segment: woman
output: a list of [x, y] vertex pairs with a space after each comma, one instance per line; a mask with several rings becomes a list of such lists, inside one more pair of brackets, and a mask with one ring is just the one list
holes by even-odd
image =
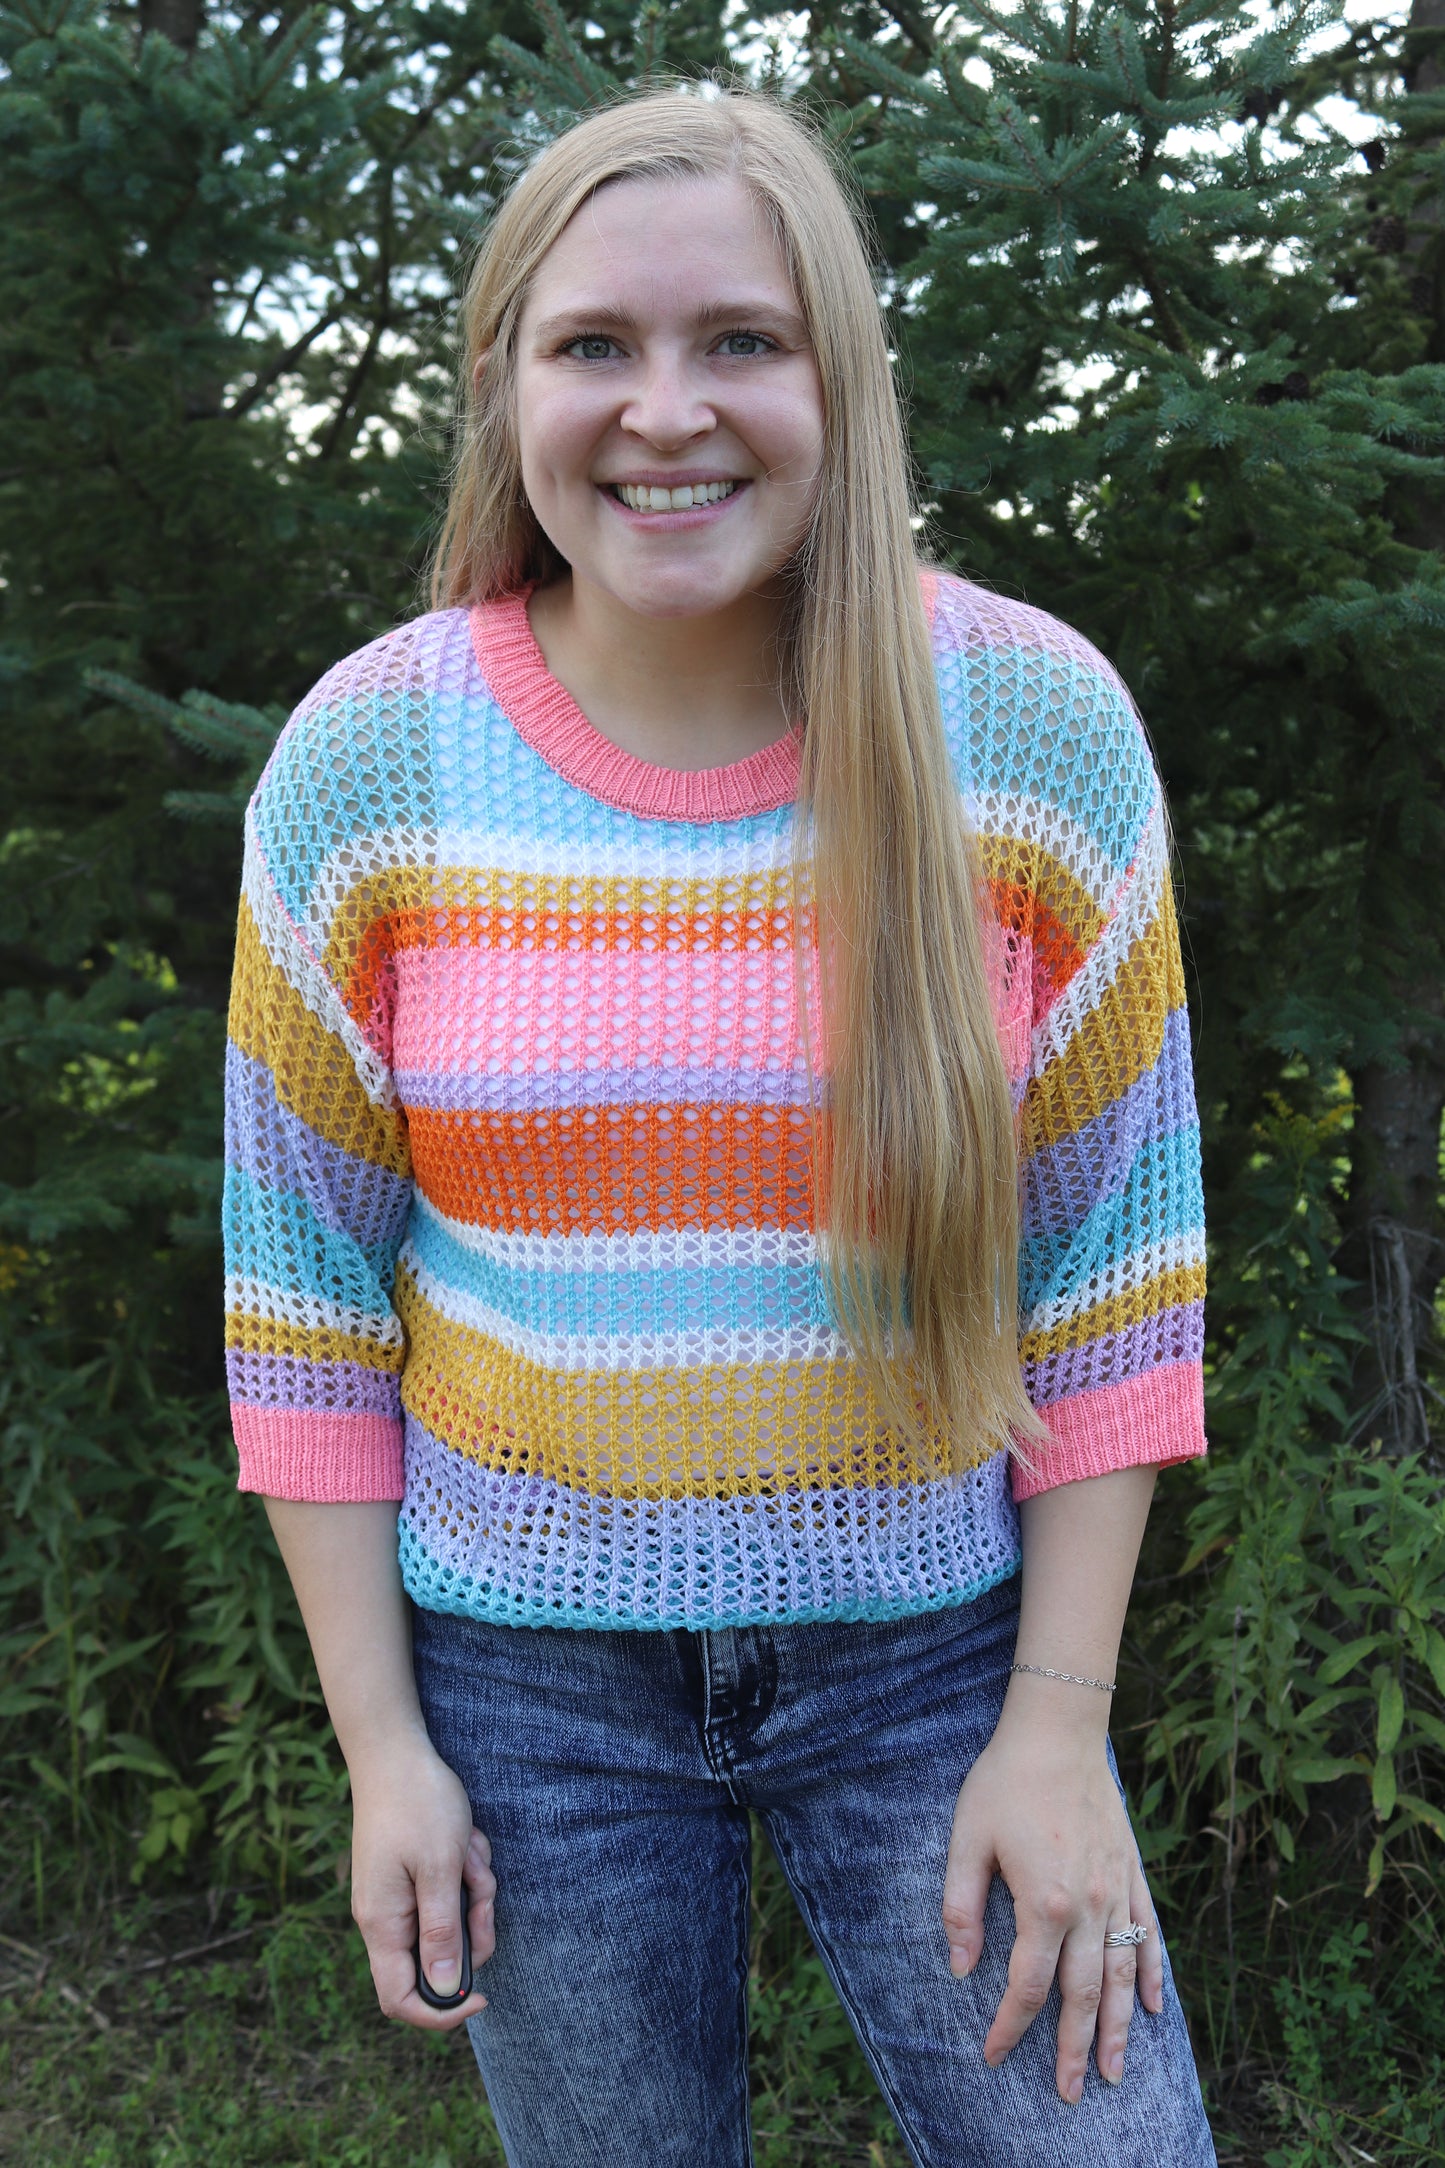
[[[1060, 624], [916, 566], [900, 423], [868, 267], [844, 195], [810, 136], [770, 100], [663, 92], [594, 114], [541, 155], [492, 223], [465, 306], [465, 415], [432, 612], [340, 663], [297, 711], [250, 813], [230, 1057], [231, 1368], [243, 1486], [265, 1495], [353, 1781], [353, 1896], [383, 2010], [423, 2028], [466, 2022], [515, 2168], [722, 2168], [746, 2158], [747, 1812], [760, 1814], [912, 2154], [919, 2162], [1189, 2164], [1213, 2160], [1186, 2037], [1106, 1742], [1113, 1664], [1156, 1467], [1201, 1452], [1197, 1142], [1160, 791], [1128, 700], [1100, 657]], [[459, 1988], [458, 1883], [486, 1990], [441, 2013], [424, 2001]]]

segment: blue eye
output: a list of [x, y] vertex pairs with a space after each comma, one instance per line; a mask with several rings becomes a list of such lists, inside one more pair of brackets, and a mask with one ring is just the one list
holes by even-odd
[[757, 354], [774, 350], [774, 342], [763, 335], [744, 330], [739, 330], [725, 335], [719, 344], [727, 358], [750, 358]]
[[607, 359], [614, 343], [610, 337], [600, 334], [582, 335], [567, 343], [562, 351], [579, 359], [589, 361]]

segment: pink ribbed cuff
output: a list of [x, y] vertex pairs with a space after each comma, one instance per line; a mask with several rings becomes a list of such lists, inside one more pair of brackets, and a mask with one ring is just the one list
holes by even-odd
[[1155, 1369], [1127, 1382], [1080, 1393], [1038, 1411], [1051, 1436], [1027, 1448], [1034, 1470], [1013, 1463], [1013, 1493], [1019, 1501], [1071, 1482], [1138, 1465], [1171, 1465], [1206, 1453], [1202, 1365], [1182, 1361]]
[[239, 1489], [291, 1501], [324, 1503], [400, 1502], [404, 1489], [403, 1426], [399, 1420], [368, 1411], [310, 1411], [232, 1402], [232, 1424], [240, 1459]]

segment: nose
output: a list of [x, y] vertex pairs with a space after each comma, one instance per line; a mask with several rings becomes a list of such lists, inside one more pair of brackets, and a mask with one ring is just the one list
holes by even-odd
[[659, 355], [650, 358], [620, 417], [624, 430], [662, 450], [674, 450], [712, 432], [717, 426], [716, 414], [702, 384], [684, 356]]

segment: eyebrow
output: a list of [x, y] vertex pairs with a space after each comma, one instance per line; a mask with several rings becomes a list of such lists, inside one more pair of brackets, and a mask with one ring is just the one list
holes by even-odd
[[[803, 340], [807, 338], [806, 324], [797, 312], [770, 299], [744, 298], [711, 303], [694, 313], [691, 327], [699, 331], [724, 323], [733, 326], [769, 322]], [[593, 307], [585, 302], [576, 307], [548, 316], [535, 326], [530, 337], [543, 342], [577, 332], [579, 327], [632, 332], [638, 330], [638, 320], [628, 311], [610, 303]]]

